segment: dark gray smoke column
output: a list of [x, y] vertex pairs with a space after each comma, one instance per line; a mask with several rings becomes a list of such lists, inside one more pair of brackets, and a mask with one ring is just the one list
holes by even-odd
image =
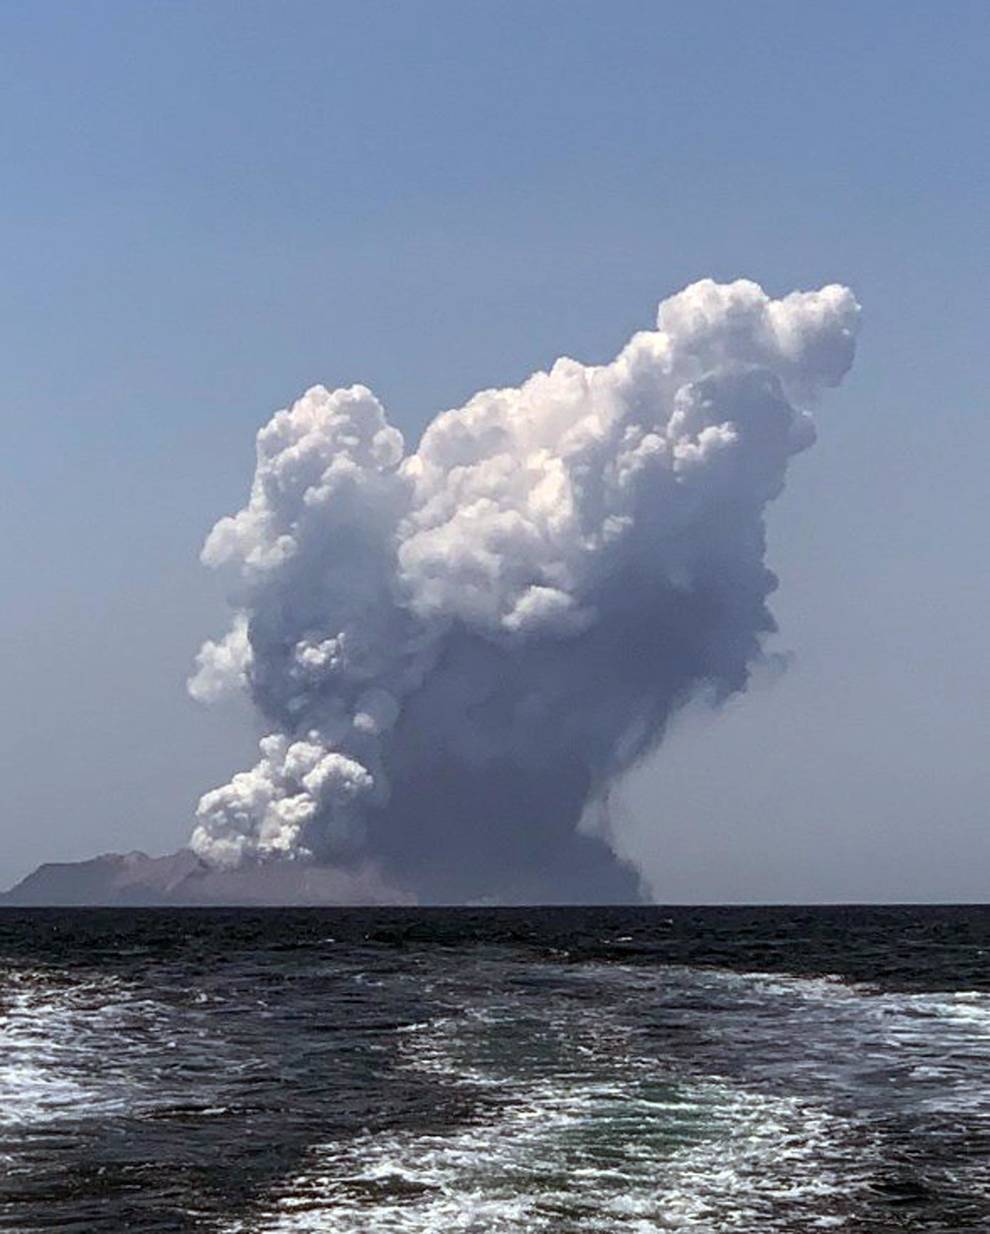
[[850, 291], [836, 285], [771, 301], [756, 284], [703, 281], [662, 303], [656, 331], [637, 333], [613, 363], [590, 368], [565, 358], [517, 388], [479, 392], [465, 407], [438, 415], [411, 456], [370, 390], [313, 388], [259, 432], [257, 471], [247, 507], [216, 525], [204, 548], [204, 562], [233, 569], [235, 618], [225, 639], [204, 645], [190, 691], [206, 701], [230, 689], [247, 689], [271, 729], [256, 766], [202, 797], [191, 845], [203, 858], [222, 866], [290, 859], [331, 863], [365, 877], [369, 869], [426, 899], [622, 900], [636, 895], [637, 879], [612, 854], [599, 806], [614, 778], [657, 744], [671, 712], [702, 687], [721, 697], [742, 689], [773, 622], [765, 601], [777, 582], [764, 565], [764, 508], [783, 488], [787, 460], [815, 439], [807, 408], [823, 387], [838, 384], [852, 361], [859, 308]]

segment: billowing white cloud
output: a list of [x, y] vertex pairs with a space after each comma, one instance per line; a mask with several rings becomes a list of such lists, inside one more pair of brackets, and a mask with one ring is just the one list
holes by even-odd
[[411, 455], [370, 390], [313, 388], [259, 431], [255, 479], [247, 506], [212, 529], [202, 559], [234, 572], [235, 621], [224, 639], [204, 644], [189, 689], [204, 701], [245, 688], [272, 729], [256, 766], [202, 797], [191, 845], [220, 866], [276, 858], [313, 858], [338, 864], [372, 861], [428, 898], [538, 894], [540, 877], [583, 895], [616, 893], [625, 876], [578, 826], [613, 778], [656, 743], [672, 710], [703, 686], [723, 696], [743, 688], [765, 632], [774, 627], [765, 602], [776, 581], [764, 565], [763, 509], [782, 489], [788, 459], [815, 440], [808, 409], [823, 388], [838, 384], [852, 361], [859, 308], [850, 291], [837, 285], [772, 301], [755, 283], [702, 281], [661, 303], [657, 329], [636, 334], [611, 364], [588, 367], [566, 357], [517, 388], [480, 391], [462, 408], [438, 414]]
[[248, 688], [248, 674], [252, 656], [248, 633], [248, 615], [238, 611], [228, 632], [220, 641], [206, 640], [196, 657], [196, 671], [188, 682], [189, 694], [199, 702], [212, 703]]

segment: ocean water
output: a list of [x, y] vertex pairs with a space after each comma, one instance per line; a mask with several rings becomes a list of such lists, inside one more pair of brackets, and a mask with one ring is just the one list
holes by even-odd
[[990, 1230], [990, 908], [943, 908], [376, 910], [0, 910], [0, 1229], [19, 1232], [211, 1231], [217, 1234], [482, 1234], [687, 1231], [707, 1234]]

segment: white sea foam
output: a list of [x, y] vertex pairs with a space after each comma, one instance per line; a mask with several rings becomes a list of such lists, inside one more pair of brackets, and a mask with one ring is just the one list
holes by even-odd
[[516, 1095], [516, 1103], [497, 1121], [464, 1128], [452, 1135], [370, 1137], [323, 1147], [313, 1168], [288, 1186], [273, 1211], [256, 1222], [238, 1223], [233, 1229], [300, 1234], [390, 1230], [421, 1234], [443, 1230], [475, 1234], [529, 1230], [643, 1231], [720, 1228], [775, 1230], [775, 1215], [806, 1210], [806, 1228], [824, 1227], [831, 1218], [814, 1210], [834, 1195], [848, 1194], [848, 1181], [820, 1166], [828, 1152], [834, 1121], [824, 1112], [723, 1085], [709, 1084], [668, 1094], [668, 1099], [616, 1087], [537, 1088]]
[[123, 1107], [129, 1099], [129, 1086], [119, 1068], [115, 1052], [107, 1044], [119, 1039], [122, 993], [119, 985], [110, 978], [63, 984], [43, 974], [24, 970], [5, 973], [0, 978], [0, 1093], [0, 1127], [28, 1127], [70, 1116], [107, 1114]]
[[[53, 971], [16, 969], [0, 972], [0, 1131], [8, 1144], [45, 1125], [61, 1121], [98, 1120], [129, 1112], [150, 1112], [165, 1096], [160, 1071], [161, 1051], [177, 1047], [184, 1028], [165, 1004], [149, 998], [121, 979], [103, 974], [69, 978]], [[202, 1053], [210, 1044], [200, 1033], [196, 1043]]]
[[[387, 1234], [520, 1234], [531, 1231], [577, 1232], [736, 1231], [816, 1230], [840, 1227], [866, 1190], [882, 1149], [861, 1126], [853, 1142], [845, 1119], [810, 1093], [762, 1082], [766, 1070], [756, 1061], [753, 1076], [691, 1074], [682, 1062], [646, 1050], [632, 1022], [610, 1012], [599, 1000], [567, 999], [554, 1003], [552, 1016], [533, 1016], [523, 1000], [495, 993], [491, 999], [406, 1034], [404, 1066], [488, 1095], [495, 1112], [452, 1128], [423, 1133], [409, 1130], [330, 1141], [313, 1148], [309, 1165], [274, 1194], [267, 1210], [228, 1226], [229, 1234]], [[660, 984], [684, 997], [722, 1003], [728, 1014], [698, 1012], [705, 1032], [717, 1036], [755, 1000], [794, 1029], [794, 1021], [833, 1018], [838, 1004], [840, 1026], [885, 1017], [872, 997], [831, 982], [712, 972], [573, 969], [567, 979], [576, 988], [584, 979], [614, 983], [617, 1004], [630, 996], [640, 1003]]]
[[[692, 980], [731, 994], [738, 1003], [735, 1013], [718, 1020], [722, 1034], [735, 1033], [746, 1016], [759, 1007], [773, 1007], [779, 1022], [779, 1036], [804, 1043], [805, 1061], [814, 1077], [826, 1077], [833, 1092], [844, 1087], [855, 1092], [860, 1100], [880, 1099], [889, 1104], [908, 1104], [916, 1111], [940, 1112], [948, 1116], [975, 1113], [990, 1117], [985, 1085], [974, 1081], [974, 1073], [990, 1081], [990, 994], [979, 992], [883, 992], [831, 978], [805, 978], [774, 974], [713, 972], [706, 974], [695, 973]], [[755, 1061], [749, 1070], [761, 1075], [776, 1064], [772, 1056], [764, 1068]]]
[[[228, 1221], [225, 1234], [604, 1234], [682, 1231], [692, 1234], [779, 1234], [839, 1228], [862, 1215], [889, 1156], [884, 1126], [904, 1116], [978, 1133], [990, 1123], [985, 1095], [990, 1071], [990, 995], [875, 992], [833, 980], [681, 968], [511, 965], [500, 962], [437, 974], [430, 991], [449, 1011], [396, 1034], [398, 1082], [438, 1094], [435, 1115], [421, 1105], [417, 1122], [315, 1143], [297, 1174], [279, 1183], [252, 1214]], [[49, 973], [0, 974], [0, 1140], [11, 1141], [60, 1119], [103, 1118], [152, 1108], [167, 1096], [147, 1062], [151, 1041], [158, 1059], [176, 1031], [193, 1033], [199, 1050], [214, 1050], [218, 1072], [229, 1063], [221, 1042], [210, 1044], [199, 998], [192, 997], [179, 1022], [166, 1004], [146, 1000], [123, 982], [105, 977], [66, 982]], [[978, 1195], [987, 1167], [977, 1156], [953, 1165], [953, 1184]]]

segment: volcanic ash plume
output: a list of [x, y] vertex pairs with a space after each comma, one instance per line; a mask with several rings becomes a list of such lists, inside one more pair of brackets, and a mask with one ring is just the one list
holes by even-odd
[[742, 689], [773, 622], [765, 601], [777, 582], [765, 565], [764, 507], [782, 491], [788, 459], [815, 439], [807, 409], [822, 388], [838, 384], [852, 362], [859, 309], [851, 291], [837, 285], [772, 301], [755, 283], [700, 281], [660, 304], [657, 329], [636, 334], [611, 364], [589, 367], [564, 357], [517, 388], [486, 390], [434, 419], [411, 455], [370, 389], [313, 387], [259, 431], [254, 482], [246, 508], [217, 522], [202, 551], [205, 564], [232, 571], [234, 618], [227, 636], [203, 646], [189, 689], [199, 700], [245, 689], [266, 722], [258, 763], [202, 797], [191, 847], [221, 868], [291, 858], [329, 865], [365, 878], [369, 871], [421, 899], [623, 900], [636, 894], [636, 876], [610, 852], [604, 800], [614, 779], [656, 745], [672, 712], [700, 689], [719, 699]]

